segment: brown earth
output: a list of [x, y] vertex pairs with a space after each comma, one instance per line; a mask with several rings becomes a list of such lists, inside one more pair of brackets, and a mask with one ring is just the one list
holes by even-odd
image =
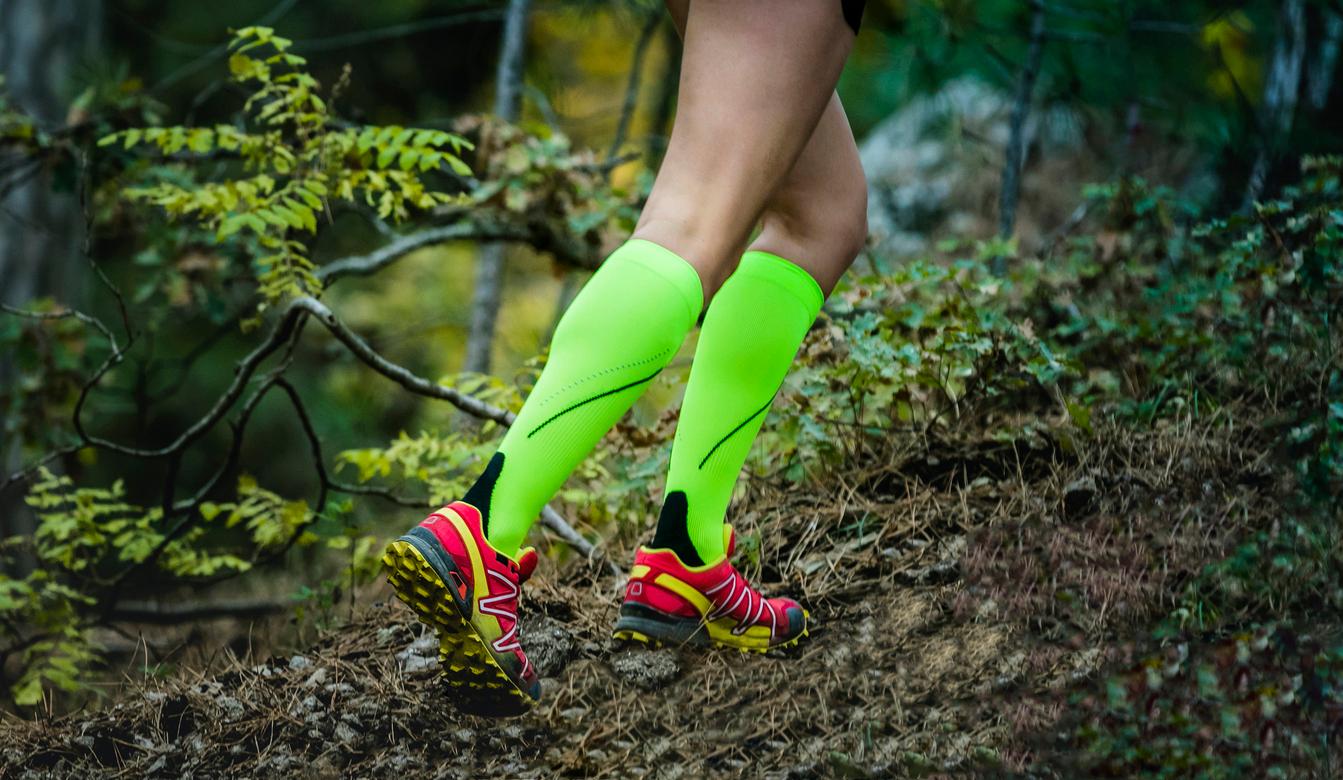
[[775, 658], [690, 648], [630, 649], [609, 642], [619, 583], [599, 565], [579, 560], [542, 568], [524, 595], [524, 642], [545, 676], [543, 702], [521, 719], [490, 721], [459, 715], [435, 680], [434, 644], [384, 588], [378, 602], [294, 657], [235, 661], [221, 672], [133, 684], [110, 707], [49, 719], [0, 723], [0, 777], [122, 776], [683, 777], [868, 777], [1011, 773], [1043, 761], [1069, 692], [1093, 684], [1102, 669], [1130, 661], [1148, 626], [1169, 613], [1186, 579], [1275, 512], [1286, 490], [1253, 434], [1210, 422], [1184, 422], [1143, 433], [1101, 427], [1091, 436], [1026, 429], [1013, 440], [923, 440], [882, 445], [857, 460], [880, 466], [834, 475], [820, 491], [752, 482], [736, 521], [743, 539], [759, 535], [762, 556], [738, 556], [766, 591], [792, 594], [808, 605], [816, 625], [804, 645]]

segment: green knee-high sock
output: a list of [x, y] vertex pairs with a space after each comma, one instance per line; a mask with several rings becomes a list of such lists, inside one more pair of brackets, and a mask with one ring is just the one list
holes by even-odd
[[803, 269], [779, 256], [753, 250], [744, 255], [739, 266], [715, 296], [705, 315], [674, 439], [666, 492], [652, 546], [674, 550], [688, 566], [713, 563], [725, 554], [722, 529], [731, 494], [751, 446], [804, 337], [818, 314], [825, 297], [817, 282]]
[[527, 532], [543, 507], [602, 436], [619, 420], [679, 349], [687, 332], [696, 323], [703, 301], [701, 283], [695, 269], [669, 249], [637, 238], [624, 244], [605, 261], [572, 302], [556, 328], [546, 366], [485, 472], [463, 498], [483, 513], [488, 541], [499, 551], [514, 558]]

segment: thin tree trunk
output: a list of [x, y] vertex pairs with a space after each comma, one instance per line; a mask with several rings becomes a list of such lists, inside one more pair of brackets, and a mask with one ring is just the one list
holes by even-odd
[[[97, 51], [101, 30], [101, 12], [99, 0], [0, 0], [0, 74], [6, 78], [5, 87], [15, 106], [47, 128], [64, 126], [70, 100], [76, 92], [75, 73]], [[8, 194], [0, 211], [0, 302], [21, 307], [36, 297], [53, 296], [73, 307], [83, 303], [86, 275], [79, 272], [83, 224], [76, 196], [56, 191], [46, 172], [40, 172]], [[31, 518], [21, 508], [21, 489], [16, 486], [0, 497], [0, 539], [32, 531]], [[0, 441], [0, 467], [8, 474], [20, 469], [23, 443], [16, 436]], [[14, 368], [0, 355], [0, 387], [11, 388]]]
[[646, 163], [651, 167], [655, 167], [660, 161], [665, 151], [675, 109], [682, 54], [681, 43], [673, 24], [662, 27], [667, 56], [663, 71], [658, 80], [654, 101], [654, 113], [646, 147]]
[[[1025, 129], [1041, 64], [1045, 34], [1045, 8], [1043, 0], [1033, 0], [1031, 4], [1033, 9], [1026, 57], [1019, 79], [1009, 126], [1009, 135], [1001, 181], [999, 212], [999, 236], [1005, 239], [1013, 234], [1020, 191], [1020, 177], [1025, 155]], [[1006, 261], [1003, 256], [994, 257], [992, 270], [997, 276], [1006, 273]]]
[[[502, 291], [505, 261], [503, 244], [496, 243], [483, 246], [479, 253], [470, 319], [470, 324], [464, 370], [482, 373], [490, 371], [492, 349]], [[512, 122], [518, 119], [522, 89], [527, 24], [531, 0], [510, 0], [503, 31], [503, 42], [497, 71], [494, 113], [502, 119]]]
[[1308, 72], [1308, 101], [1311, 109], [1318, 112], [1325, 108], [1331, 91], [1338, 63], [1340, 45], [1343, 41], [1343, 15], [1331, 9], [1322, 9], [1323, 21], [1322, 35]]
[[1291, 131], [1301, 86], [1307, 45], [1304, 0], [1284, 0], [1280, 8], [1278, 36], [1265, 87], [1260, 117], [1263, 136], [1259, 153], [1250, 173], [1242, 205], [1242, 210], [1248, 210], [1262, 195], [1271, 169], [1281, 145]]
[[659, 8], [649, 12], [645, 20], [634, 48], [625, 96], [615, 133], [607, 155], [608, 159], [616, 157], [628, 134], [629, 128], [638, 105], [638, 98], [641, 87], [644, 61], [654, 34], [663, 20], [663, 12]]

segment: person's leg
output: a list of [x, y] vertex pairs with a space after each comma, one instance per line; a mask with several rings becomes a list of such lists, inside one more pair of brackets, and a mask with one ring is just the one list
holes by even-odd
[[[748, 248], [794, 259], [819, 282], [827, 296], [864, 246], [867, 235], [867, 185], [852, 132], [838, 95], [833, 94], [793, 165], [768, 197], [759, 217], [760, 233]], [[677, 32], [684, 38], [691, 0], [664, 0]], [[862, 12], [859, 2], [844, 6], [846, 22], [855, 29]]]
[[488, 466], [462, 500], [480, 510], [487, 540], [500, 553], [515, 558], [529, 529], [545, 505], [601, 437], [619, 420], [673, 357], [698, 318], [703, 297], [696, 270], [668, 249], [641, 239], [632, 239], [610, 256], [577, 295], [557, 325], [546, 366]]
[[666, 155], [634, 235], [668, 247], [696, 267], [703, 281], [706, 303], [735, 267], [767, 203], [798, 161], [832, 99], [833, 90], [855, 36], [835, 0], [695, 0], [667, 4], [685, 39], [676, 117]]
[[[736, 265], [738, 255], [767, 202], [800, 156], [829, 101], [853, 35], [834, 0], [696, 0], [688, 15], [678, 114], [664, 162], [633, 239], [606, 262], [563, 316], [552, 345], [548, 364], [487, 469], [462, 502], [450, 503], [390, 545], [384, 557], [395, 593], [438, 633], [445, 677], [461, 693], [484, 692], [484, 698], [468, 707], [475, 712], [519, 711], [540, 696], [539, 677], [522, 650], [517, 628], [518, 590], [535, 565], [537, 556], [516, 550], [545, 502], [672, 356], [701, 308]], [[774, 646], [805, 633], [804, 611], [794, 601], [762, 599], [737, 578], [717, 586], [697, 581], [686, 587], [704, 587], [692, 597], [702, 605], [711, 591], [736, 623], [720, 630]]]
[[[764, 206], [799, 157], [826, 106], [853, 35], [835, 4], [818, 0], [777, 4], [768, 0], [696, 0], [689, 13], [677, 115], [667, 153], [632, 240], [633, 245], [659, 248], [665, 256], [695, 268], [706, 301], [733, 269]], [[694, 321], [676, 315], [674, 327], [648, 315], [668, 306], [665, 285], [600, 284], [606, 263], [562, 317], [546, 368], [488, 469], [464, 499], [485, 513], [488, 541], [506, 555], [514, 554], [543, 506], [596, 443], [640, 395], [652, 375], [669, 361]]]
[[[838, 97], [833, 95], [799, 158], [769, 198], [761, 218], [762, 229], [736, 271], [723, 286], [706, 313], [675, 436], [665, 498], [652, 546], [673, 550], [688, 564], [700, 565], [724, 555], [723, 523], [734, 485], [771, 402], [821, 304], [862, 247], [866, 237], [866, 185], [853, 137]], [[667, 4], [682, 31], [688, 0], [672, 0]]]
[[866, 244], [867, 235], [867, 184], [854, 138], [838, 96], [833, 96], [804, 151], [784, 181], [770, 197], [761, 219], [761, 230], [748, 249], [767, 252], [793, 260], [814, 277], [827, 296]]

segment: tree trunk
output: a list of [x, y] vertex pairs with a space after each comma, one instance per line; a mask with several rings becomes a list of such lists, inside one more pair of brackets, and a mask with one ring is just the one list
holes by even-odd
[[1284, 0], [1280, 8], [1278, 37], [1266, 82], [1261, 109], [1261, 147], [1249, 177], [1242, 206], [1246, 211], [1261, 197], [1278, 150], [1291, 131], [1301, 86], [1307, 43], [1304, 0]]
[[625, 96], [615, 133], [607, 155], [608, 160], [616, 157], [624, 143], [638, 105], [638, 100], [641, 87], [644, 61], [654, 34], [663, 22], [664, 14], [660, 7], [650, 11], [646, 16], [633, 51]]
[[[13, 105], [48, 129], [65, 125], [70, 99], [77, 93], [76, 72], [97, 52], [101, 29], [101, 10], [99, 0], [0, 0], [0, 75], [5, 76], [5, 88]], [[5, 198], [0, 214], [0, 302], [21, 307], [36, 297], [53, 296], [74, 307], [82, 304], [87, 276], [79, 271], [83, 223], [76, 195], [56, 191], [45, 169], [19, 186]], [[12, 486], [0, 499], [0, 538], [32, 532], [31, 516], [21, 509], [22, 486]], [[0, 466], [7, 475], [22, 467], [22, 440], [0, 441]], [[0, 355], [0, 387], [11, 387], [14, 368]]]
[[[1025, 155], [1025, 128], [1041, 63], [1045, 33], [1045, 8], [1043, 0], [1034, 0], [1031, 4], [1033, 9], [1026, 57], [1019, 79], [1009, 126], [1009, 136], [1002, 175], [999, 210], [999, 236], [1005, 239], [1010, 237], [1014, 231], [1017, 207], [1020, 191], [1020, 177]], [[992, 266], [993, 274], [1002, 275], [1006, 272], [1005, 257], [999, 256], [994, 258]]]
[[[494, 243], [483, 246], [479, 254], [470, 318], [469, 331], [464, 370], [486, 374], [490, 369], [492, 348], [504, 277], [504, 244]], [[504, 25], [502, 49], [497, 71], [494, 113], [499, 117], [510, 122], [518, 119], [523, 78], [526, 32], [531, 0], [510, 0]]]
[[672, 118], [675, 110], [682, 55], [681, 43], [673, 25], [667, 25], [662, 28], [667, 55], [663, 70], [657, 81], [655, 97], [653, 101], [654, 113], [646, 147], [646, 164], [651, 168], [656, 168], [665, 152], [670, 132]]
[[1340, 50], [1340, 45], [1343, 41], [1343, 14], [1328, 8], [1321, 10], [1323, 20], [1321, 38], [1308, 72], [1308, 101], [1311, 109], [1318, 112], [1326, 107], [1337, 67]]

